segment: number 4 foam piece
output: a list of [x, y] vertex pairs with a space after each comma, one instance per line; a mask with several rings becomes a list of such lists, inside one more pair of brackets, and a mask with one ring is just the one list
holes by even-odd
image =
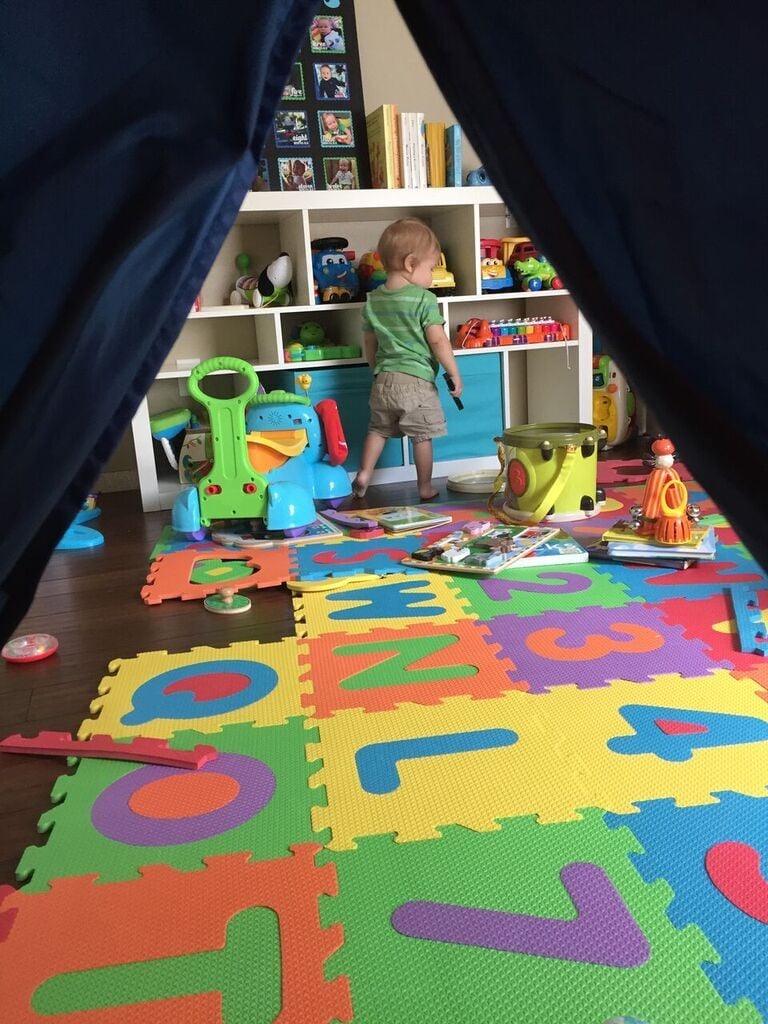
[[55, 731], [41, 731], [37, 737], [24, 737], [16, 733], [0, 741], [0, 752], [46, 756], [61, 756], [129, 761], [178, 768], [200, 768], [219, 757], [216, 747], [201, 744], [188, 751], [170, 749], [166, 740], [153, 738], [138, 737], [129, 742], [118, 742], [108, 735], [94, 735], [88, 741], [73, 740], [70, 733]]

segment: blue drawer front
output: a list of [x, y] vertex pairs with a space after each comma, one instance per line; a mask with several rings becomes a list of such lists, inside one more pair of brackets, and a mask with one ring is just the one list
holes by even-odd
[[[359, 466], [363, 444], [369, 421], [369, 395], [372, 382], [372, 374], [367, 366], [332, 367], [312, 369], [309, 363], [301, 370], [268, 371], [260, 375], [267, 390], [282, 389], [303, 394], [295, 379], [302, 373], [310, 372], [312, 379], [312, 384], [309, 394], [314, 404], [325, 398], [332, 398], [336, 400], [349, 449], [349, 456], [344, 468], [353, 473]], [[402, 443], [398, 438], [387, 441], [376, 468], [400, 467], [404, 465]]]
[[503, 382], [500, 357], [494, 354], [459, 358], [458, 363], [464, 385], [464, 391], [461, 400], [464, 406], [463, 411], [457, 408], [441, 375], [437, 379], [438, 390], [446, 418], [448, 434], [444, 437], [436, 438], [433, 443], [435, 462], [485, 457], [494, 455], [496, 448], [493, 439], [503, 431]]

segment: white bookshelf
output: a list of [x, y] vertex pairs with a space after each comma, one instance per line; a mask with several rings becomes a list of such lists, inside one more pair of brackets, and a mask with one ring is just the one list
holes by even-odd
[[[260, 372], [361, 366], [363, 359], [286, 362], [283, 352], [293, 327], [304, 319], [318, 319], [336, 345], [361, 345], [361, 303], [314, 304], [310, 239], [334, 234], [346, 237], [358, 256], [374, 247], [386, 225], [403, 216], [418, 216], [428, 222], [439, 237], [457, 284], [456, 293], [439, 299], [449, 337], [454, 338], [458, 325], [472, 316], [493, 319], [549, 315], [570, 325], [571, 341], [457, 351], [460, 361], [491, 354], [497, 359], [499, 377], [503, 384], [503, 419], [497, 431], [516, 423], [555, 421], [592, 421], [592, 331], [566, 290], [481, 294], [479, 259], [479, 238], [522, 234], [492, 186], [436, 189], [363, 190], [355, 192], [249, 193], [201, 289], [202, 310], [191, 313], [150, 390], [137, 411], [132, 427], [143, 510], [169, 509], [180, 487], [167, 465], [157, 458], [149, 427], [150, 413], [189, 403], [185, 383], [195, 363], [216, 355], [233, 355], [247, 360]], [[256, 274], [281, 251], [289, 252], [294, 264], [293, 293], [295, 305], [278, 309], [256, 309], [226, 304], [237, 272], [235, 256], [248, 251]], [[474, 458], [436, 462], [435, 476], [498, 466], [491, 436], [486, 449]], [[374, 482], [394, 482], [414, 477], [406, 443], [402, 444], [404, 466], [376, 471]], [[365, 426], [347, 424], [347, 431]]]

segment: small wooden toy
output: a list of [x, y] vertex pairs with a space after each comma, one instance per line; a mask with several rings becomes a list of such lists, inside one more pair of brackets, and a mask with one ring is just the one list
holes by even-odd
[[206, 610], [218, 614], [238, 614], [250, 610], [252, 603], [250, 599], [244, 595], [238, 594], [232, 587], [222, 587], [218, 592], [205, 598], [203, 603]]
[[457, 563], [468, 557], [470, 553], [470, 549], [466, 547], [450, 546], [442, 551], [439, 557], [444, 561], [453, 564]]

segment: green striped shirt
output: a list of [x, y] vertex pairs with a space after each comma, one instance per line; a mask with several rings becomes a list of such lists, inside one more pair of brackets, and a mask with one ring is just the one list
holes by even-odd
[[405, 373], [433, 382], [437, 375], [439, 365], [425, 336], [426, 329], [431, 325], [442, 325], [444, 321], [433, 293], [415, 285], [407, 285], [391, 291], [383, 285], [369, 293], [362, 315], [364, 329], [375, 334], [377, 341], [377, 348], [374, 374], [384, 371]]

